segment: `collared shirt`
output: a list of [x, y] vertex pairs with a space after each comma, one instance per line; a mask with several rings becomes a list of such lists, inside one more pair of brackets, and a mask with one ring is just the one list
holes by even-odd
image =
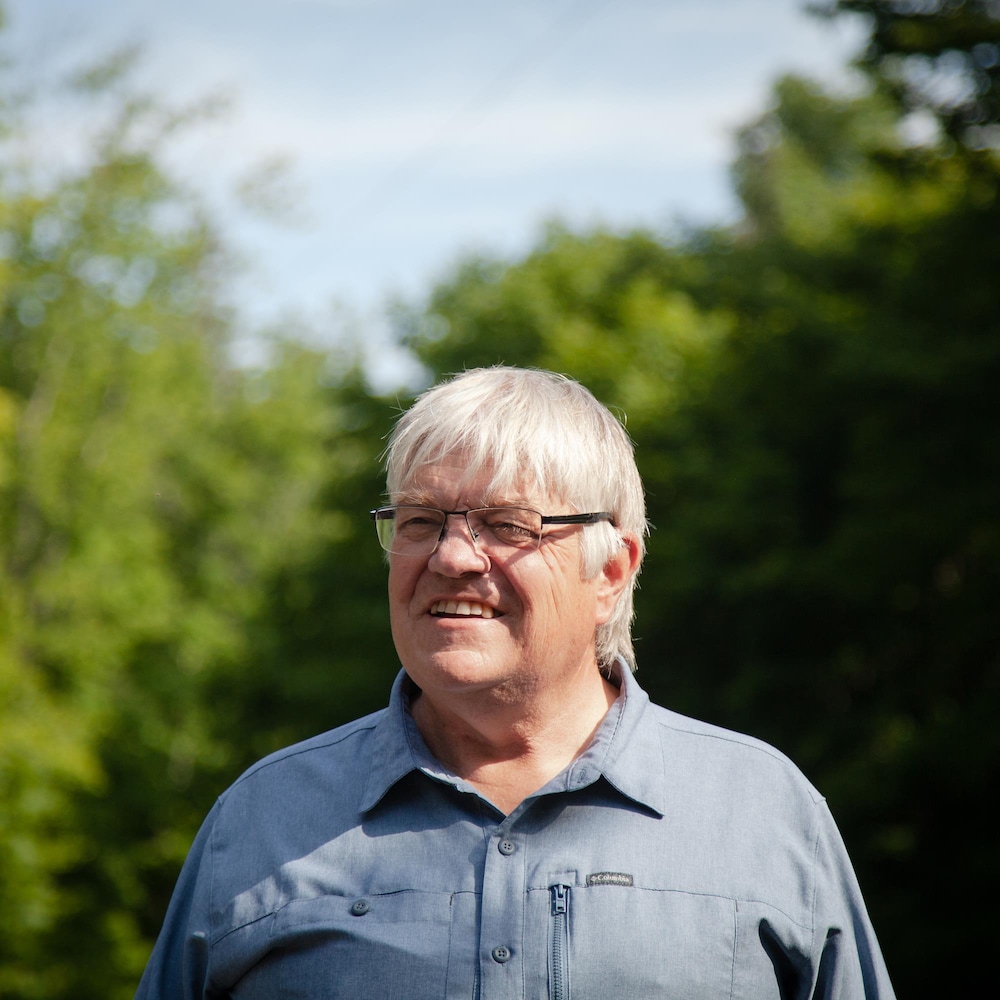
[[622, 693], [581, 757], [507, 816], [431, 757], [408, 712], [408, 679], [400, 673], [387, 709], [267, 757], [244, 774], [214, 805], [191, 850], [137, 996], [142, 1000], [217, 997], [257, 1000], [375, 997], [381, 1000], [668, 999], [892, 998], [892, 990], [848, 857], [825, 802], [787, 758], [766, 744], [653, 706], [627, 670], [621, 670]]

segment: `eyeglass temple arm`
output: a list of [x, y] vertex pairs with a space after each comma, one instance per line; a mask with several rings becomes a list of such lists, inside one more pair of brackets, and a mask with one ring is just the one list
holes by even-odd
[[602, 521], [608, 521], [614, 524], [614, 518], [612, 514], [608, 512], [581, 513], [580, 514], [541, 516], [541, 520], [542, 524], [590, 524]]

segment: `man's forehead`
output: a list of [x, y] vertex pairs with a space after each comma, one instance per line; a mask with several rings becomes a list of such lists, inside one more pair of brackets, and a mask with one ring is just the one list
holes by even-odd
[[535, 506], [555, 500], [550, 491], [540, 488], [524, 476], [512, 482], [497, 479], [494, 467], [470, 468], [462, 456], [451, 456], [441, 461], [423, 466], [412, 473], [402, 483], [393, 501], [423, 504], [454, 509], [485, 506]]

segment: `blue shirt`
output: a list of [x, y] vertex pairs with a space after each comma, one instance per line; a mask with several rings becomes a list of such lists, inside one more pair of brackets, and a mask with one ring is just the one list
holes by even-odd
[[824, 800], [781, 753], [761, 742], [654, 707], [626, 669], [622, 671], [621, 694], [583, 755], [506, 817], [467, 783], [449, 773], [430, 755], [408, 712], [409, 681], [400, 673], [387, 709], [267, 757], [244, 774], [215, 804], [191, 849], [137, 996], [143, 998], [231, 997], [246, 1000], [374, 997], [378, 1000], [521, 1000], [525, 998], [669, 1000], [893, 997], [892, 989], [847, 855]]

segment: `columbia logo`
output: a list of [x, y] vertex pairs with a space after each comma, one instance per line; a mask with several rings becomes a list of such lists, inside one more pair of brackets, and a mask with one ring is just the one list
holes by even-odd
[[586, 886], [601, 885], [614, 885], [630, 887], [634, 885], [634, 880], [632, 874], [617, 872], [600, 872], [587, 875], [586, 880]]

